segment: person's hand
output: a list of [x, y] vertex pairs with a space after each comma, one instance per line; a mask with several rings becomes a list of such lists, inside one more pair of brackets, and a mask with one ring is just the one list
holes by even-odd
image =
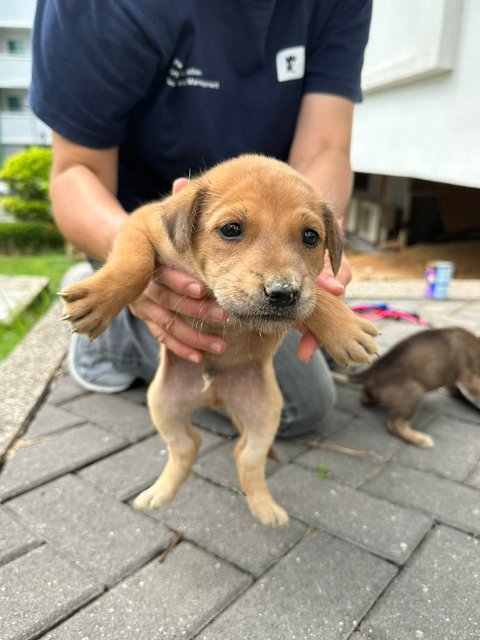
[[[214, 301], [206, 298], [207, 290], [204, 283], [180, 270], [159, 266], [144, 293], [129, 307], [133, 314], [144, 321], [154, 337], [165, 344], [167, 348], [180, 357], [197, 363], [203, 359], [205, 350], [216, 354], [224, 352], [227, 346], [223, 339], [215, 335], [201, 332], [202, 319], [220, 323], [226, 320], [228, 313]], [[177, 193], [189, 183], [184, 177], [174, 181], [173, 193]], [[197, 319], [200, 330], [193, 327], [179, 316], [178, 313]]]
[[[352, 280], [352, 271], [348, 260], [344, 254], [342, 254], [341, 264], [336, 277], [333, 273], [328, 256], [326, 251], [324, 267], [317, 279], [317, 285], [322, 287], [331, 293], [338, 296], [343, 296], [346, 285]], [[297, 351], [297, 355], [300, 360], [307, 363], [311, 358], [319, 346], [313, 334], [306, 330], [299, 343]]]

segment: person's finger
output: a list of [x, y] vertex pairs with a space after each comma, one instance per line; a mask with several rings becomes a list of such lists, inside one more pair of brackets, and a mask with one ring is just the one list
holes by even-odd
[[223, 353], [227, 346], [225, 341], [221, 338], [214, 334], [209, 334], [201, 332], [201, 322], [196, 326], [192, 326], [172, 311], [160, 307], [154, 303], [149, 304], [145, 301], [142, 305], [131, 311], [143, 320], [153, 325], [153, 329], [152, 334], [159, 340], [165, 343], [168, 348], [170, 342], [180, 342], [194, 351], [208, 351], [216, 354]]
[[151, 282], [162, 284], [181, 295], [186, 295], [193, 298], [203, 298], [207, 292], [207, 288], [203, 282], [181, 270], [168, 267], [161, 265], [154, 271]]
[[317, 284], [328, 291], [335, 295], [340, 296], [344, 295], [346, 285], [352, 280], [352, 273], [350, 264], [344, 253], [342, 257], [338, 273], [335, 276], [328, 258], [328, 252], [327, 250], [325, 257], [324, 267], [317, 279]]
[[201, 362], [204, 357], [204, 353], [201, 351], [193, 349], [175, 338], [164, 333], [162, 331], [156, 324], [146, 319], [145, 323], [152, 334], [158, 341], [164, 343], [167, 348], [181, 358], [197, 363]]
[[297, 356], [302, 362], [308, 363], [312, 357], [319, 347], [319, 345], [314, 336], [311, 332], [307, 331], [302, 337], [299, 343], [297, 350]]
[[184, 177], [180, 177], [180, 178], [175, 179], [172, 186], [172, 194], [175, 194], [179, 192], [188, 186], [190, 180]]
[[345, 292], [345, 288], [332, 274], [332, 276], [327, 273], [322, 272], [317, 279], [317, 285], [325, 289], [331, 293], [338, 296], [342, 296]]
[[177, 313], [194, 318], [203, 319], [221, 323], [227, 319], [228, 313], [214, 301], [210, 299], [193, 299], [187, 296], [178, 294], [173, 290], [167, 287], [151, 282], [147, 288], [146, 295], [154, 302], [158, 305]]

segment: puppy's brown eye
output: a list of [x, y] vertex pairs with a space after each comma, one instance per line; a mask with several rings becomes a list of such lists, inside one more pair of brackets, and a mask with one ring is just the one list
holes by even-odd
[[223, 226], [219, 229], [219, 232], [222, 237], [227, 240], [232, 240], [241, 238], [243, 234], [241, 225], [235, 222], [231, 222]]
[[318, 234], [315, 230], [311, 229], [308, 229], [303, 232], [303, 235], [302, 240], [304, 245], [310, 248], [311, 247], [315, 247], [318, 243], [319, 239], [319, 235]]

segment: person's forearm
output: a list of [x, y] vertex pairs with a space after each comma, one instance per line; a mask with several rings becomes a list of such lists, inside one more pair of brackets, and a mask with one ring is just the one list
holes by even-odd
[[62, 234], [76, 246], [83, 251], [90, 257], [104, 261], [109, 253], [118, 229], [128, 216], [116, 198], [87, 166], [76, 164], [59, 173], [52, 173], [50, 185], [50, 193], [54, 218]]
[[349, 203], [352, 191], [353, 181], [353, 175], [348, 154], [344, 150], [334, 149], [329, 149], [317, 155], [291, 163], [300, 173], [310, 180], [331, 207], [338, 218], [344, 231], [346, 223]]

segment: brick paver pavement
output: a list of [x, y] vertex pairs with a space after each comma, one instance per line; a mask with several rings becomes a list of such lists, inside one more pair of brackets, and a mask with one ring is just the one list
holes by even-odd
[[[336, 409], [302, 441], [278, 441], [279, 462], [269, 462], [267, 469], [270, 490], [291, 515], [290, 525], [276, 529], [262, 526], [250, 516], [236, 479], [231, 455], [235, 433], [227, 418], [203, 411], [195, 417], [204, 441], [194, 471], [174, 502], [165, 509], [149, 513], [138, 512], [131, 507], [132, 498], [153, 481], [166, 462], [166, 452], [149, 419], [143, 387], [115, 396], [92, 395], [79, 389], [66, 374], [52, 384], [21, 439], [16, 442], [4, 462], [0, 476], [0, 640], [133, 640], [189, 639], [216, 640], [474, 640], [480, 638], [480, 412], [467, 403], [440, 392], [431, 393], [416, 417], [416, 425], [435, 437], [436, 448], [427, 451], [405, 444], [386, 431], [384, 411], [361, 406], [358, 388], [339, 386]], [[459, 301], [436, 303], [417, 300], [397, 302], [396, 306], [422, 313], [436, 325], [456, 323], [479, 329], [478, 304]], [[418, 327], [400, 322], [382, 321], [381, 345], [383, 350]], [[306, 440], [335, 447], [322, 449], [310, 446]], [[335, 446], [360, 450], [364, 456]]]

